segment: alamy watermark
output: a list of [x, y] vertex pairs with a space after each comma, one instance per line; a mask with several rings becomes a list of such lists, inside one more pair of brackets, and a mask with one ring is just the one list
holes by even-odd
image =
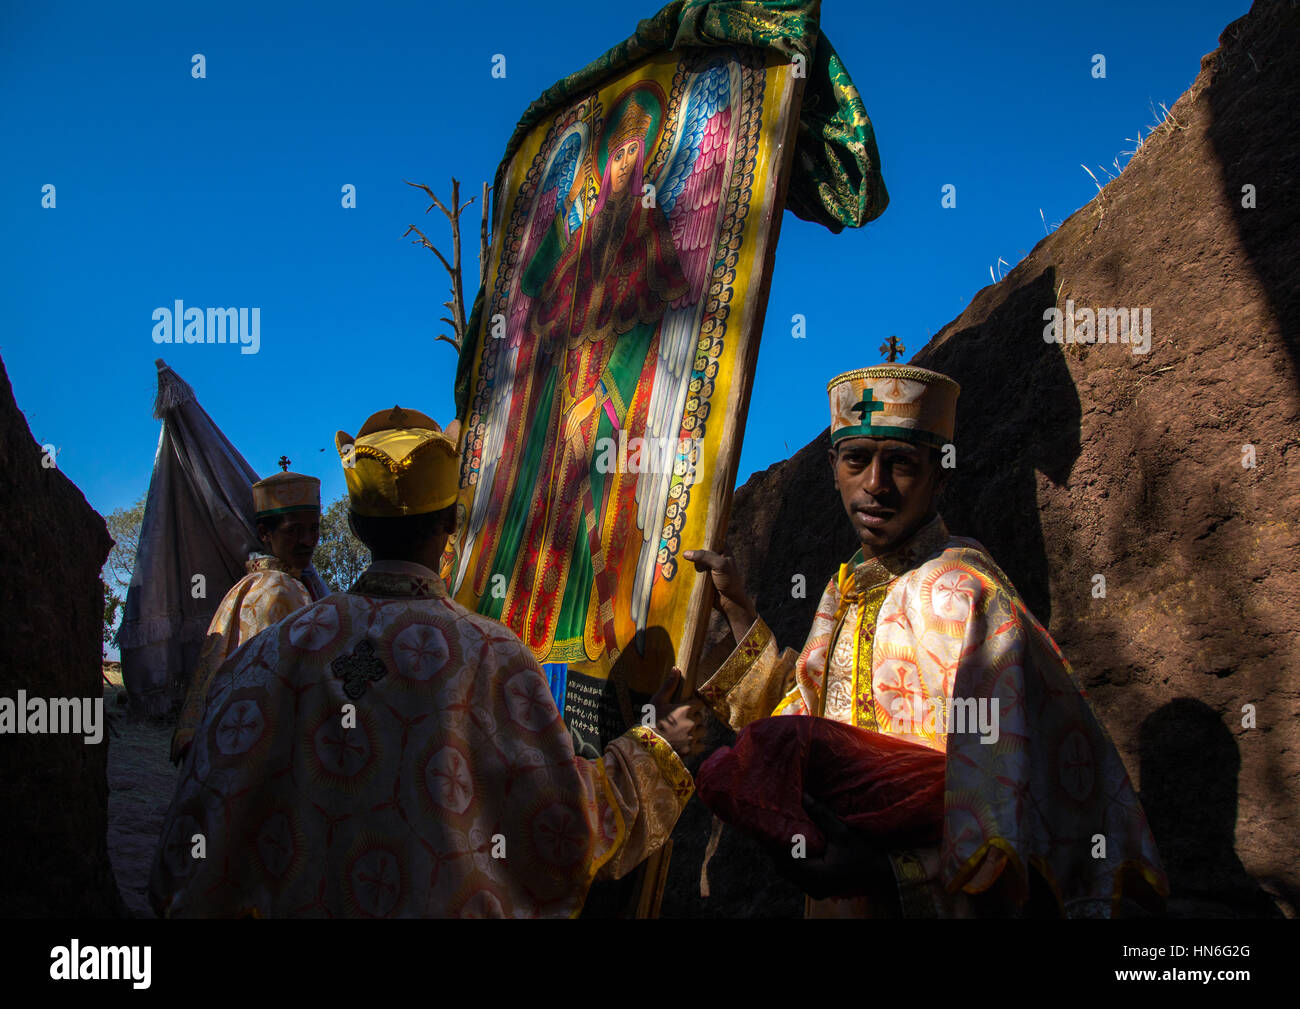
[[1151, 307], [1137, 308], [1079, 308], [1076, 312], [1073, 300], [1067, 299], [1064, 312], [1055, 306], [1043, 312], [1043, 319], [1049, 323], [1042, 332], [1045, 343], [1066, 344], [1119, 343], [1129, 344], [1132, 354], [1146, 354], [1150, 351], [1152, 332]]
[[595, 444], [594, 466], [597, 472], [604, 474], [615, 472], [626, 473], [672, 474], [681, 477], [685, 486], [692, 486], [701, 479], [696, 469], [702, 451], [699, 440], [688, 438], [628, 438], [626, 430], [620, 430], [617, 438], [605, 437], [598, 439]]
[[995, 745], [1000, 737], [1000, 705], [997, 699], [988, 697], [926, 698], [918, 710], [911, 697], [897, 697], [890, 706], [890, 730], [895, 733], [946, 735], [950, 733], [979, 735], [981, 744]]
[[153, 310], [151, 318], [156, 323], [151, 334], [154, 344], [241, 344], [240, 354], [257, 354], [260, 348], [260, 308], [186, 308], [181, 300], [176, 300], [172, 308], [160, 307]]
[[134, 989], [148, 989], [151, 983], [151, 946], [109, 946], [87, 945], [83, 947], [78, 940], [72, 939], [68, 946], [54, 946], [50, 950], [51, 963], [49, 972], [51, 980], [130, 980]]
[[19, 689], [16, 698], [0, 697], [0, 734], [81, 734], [86, 743], [94, 745], [102, 742], [104, 725], [103, 698], [52, 698], [28, 697], [25, 690]]

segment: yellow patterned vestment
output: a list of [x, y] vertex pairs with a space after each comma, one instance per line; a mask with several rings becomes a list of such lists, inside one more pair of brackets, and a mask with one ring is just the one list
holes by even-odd
[[[171, 916], [530, 917], [577, 915], [593, 879], [621, 877], [663, 844], [693, 791], [693, 781], [667, 742], [650, 728], [638, 727], [611, 742], [600, 759], [579, 759], [534, 655], [506, 628], [455, 603], [437, 574], [417, 564], [391, 561], [373, 563], [350, 593], [337, 593], [274, 625], [239, 650], [217, 674], [164, 825], [149, 894], [157, 912]], [[194, 836], [206, 837], [205, 858], [194, 858]]]
[[[1143, 810], [1115, 748], [1090, 708], [1085, 692], [1049, 634], [1028, 611], [1008, 579], [976, 541], [952, 536], [938, 516], [891, 554], [844, 565], [826, 588], [802, 653], [778, 652], [769, 628], [759, 619], [700, 693], [735, 730], [767, 715], [820, 715], [947, 752], [943, 840], [933, 847], [890, 853], [904, 915], [951, 917], [972, 915], [973, 880], [988, 857], [999, 868], [1001, 891], [1017, 902], [1027, 897], [1031, 867], [1049, 884], [1065, 914], [1089, 916], [1110, 913], [1125, 895], [1164, 896], [1168, 887]], [[861, 899], [810, 902], [812, 916], [872, 914], [871, 900]]]
[[238, 647], [267, 627], [312, 602], [312, 598], [305, 584], [299, 580], [301, 572], [288, 566], [274, 556], [253, 554], [246, 563], [247, 574], [229, 590], [214, 615], [192, 674], [171, 744], [171, 760], [177, 763], [184, 748], [188, 746], [204, 709], [204, 704], [214, 673]]

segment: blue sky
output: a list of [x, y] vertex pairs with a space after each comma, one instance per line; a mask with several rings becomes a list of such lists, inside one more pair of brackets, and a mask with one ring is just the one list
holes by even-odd
[[[194, 386], [200, 401], [261, 476], [285, 453], [296, 470], [321, 476], [326, 501], [345, 492], [332, 437], [396, 401], [448, 420], [455, 351], [436, 341], [447, 277], [433, 255], [400, 238], [411, 222], [446, 247], [445, 221], [403, 179], [428, 183], [446, 201], [453, 173], [471, 196], [491, 177], [518, 116], [546, 87], [626, 37], [657, 4], [422, 3], [114, 3], [10, 2], [0, 6], [0, 274], [0, 354], [36, 439], [59, 447], [59, 465], [103, 514], [136, 500], [148, 486], [160, 424], [150, 416], [159, 355]], [[1080, 164], [1107, 166], [1190, 85], [1224, 27], [1249, 9], [1248, 2], [1118, 3], [886, 4], [825, 0], [821, 25], [849, 67], [876, 130], [891, 206], [874, 224], [838, 235], [785, 215], [740, 465], [740, 480], [796, 452], [827, 425], [825, 382], [835, 372], [878, 362], [881, 340], [896, 333], [911, 355], [985, 287], [999, 258], [1014, 266], [1044, 235], [1044, 225], [1065, 219], [1097, 193]], [[260, 353], [243, 355], [236, 346], [155, 346], [151, 313], [180, 299], [190, 306], [259, 306], [262, 318]], [[477, 202], [467, 212], [467, 309], [477, 282]], [[340, 187], [356, 185], [357, 208], [341, 209]], [[207, 79], [190, 77], [194, 52], [207, 57]], [[807, 339], [792, 339], [790, 318], [807, 316]], [[944, 184], [957, 186], [957, 208], [940, 208]], [[492, 56], [506, 55], [506, 78], [491, 77]], [[40, 207], [45, 184], [56, 186], [57, 208]], [[1095, 52], [1106, 57], [1106, 79], [1091, 76]]]

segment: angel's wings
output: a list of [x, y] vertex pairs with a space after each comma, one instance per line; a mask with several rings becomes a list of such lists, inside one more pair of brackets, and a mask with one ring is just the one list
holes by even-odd
[[[498, 473], [508, 473], [501, 465], [508, 432], [520, 433], [523, 419], [510, 416], [526, 324], [532, 300], [522, 289], [522, 276], [558, 215], [564, 212], [565, 203], [581, 164], [588, 155], [591, 135], [587, 124], [580, 120], [569, 127], [558, 140], [543, 168], [542, 179], [525, 223], [523, 245], [509, 281], [503, 337], [496, 351], [496, 367], [489, 403], [484, 415], [483, 445], [477, 486], [466, 524], [453, 593], [459, 592], [471, 563], [472, 550], [485, 525], [501, 507], [503, 495], [494, 487]], [[580, 225], [583, 207], [580, 197], [566, 214], [566, 228], [571, 231]], [[490, 319], [487, 339], [493, 339]]]
[[[633, 591], [632, 614], [639, 635], [645, 628], [663, 534], [664, 518], [674, 478], [681, 480], [682, 454], [677, 452], [704, 299], [714, 265], [714, 255], [733, 139], [733, 98], [738, 92], [729, 63], [721, 60], [700, 71], [692, 81], [672, 143], [672, 150], [655, 188], [660, 205], [667, 218], [681, 267], [689, 286], [686, 293], [670, 305], [662, 323], [647, 422], [646, 445], [656, 462], [639, 473], [636, 486], [637, 520], [642, 539]], [[670, 455], [663, 447], [673, 445]]]

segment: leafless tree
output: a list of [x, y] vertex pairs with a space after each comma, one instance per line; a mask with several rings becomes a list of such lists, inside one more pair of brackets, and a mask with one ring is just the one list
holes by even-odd
[[[439, 319], [452, 328], [452, 335], [440, 334], [437, 339], [451, 343], [459, 353], [465, 344], [467, 324], [462, 276], [460, 216], [464, 209], [475, 201], [472, 197], [463, 204], [459, 202], [459, 181], [453, 177], [450, 208], [441, 201], [428, 185], [406, 181], [407, 185], [423, 190], [432, 201], [425, 214], [437, 207], [448, 219], [452, 235], [452, 253], [450, 262], [415, 225], [410, 225], [403, 238], [414, 232], [419, 238], [411, 243], [421, 245], [434, 252], [450, 276], [451, 286], [451, 299], [443, 304], [452, 316]], [[488, 183], [484, 183], [482, 193], [482, 220], [480, 232], [480, 284], [486, 280], [489, 249]]]

